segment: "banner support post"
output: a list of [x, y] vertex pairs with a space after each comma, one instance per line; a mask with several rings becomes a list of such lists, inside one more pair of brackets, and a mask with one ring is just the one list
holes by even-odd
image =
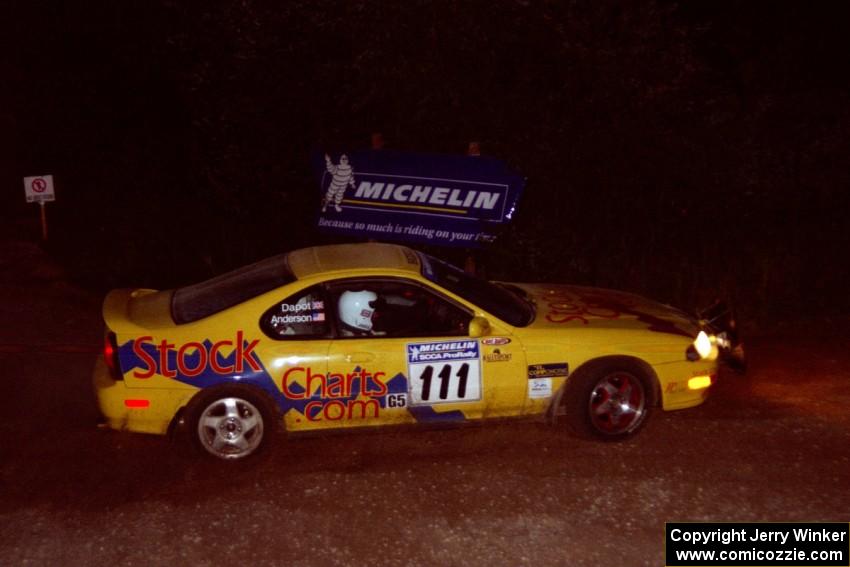
[[[475, 257], [470, 249], [466, 249], [466, 257], [464, 267], [465, 272], [473, 276], [477, 275], [477, 266]], [[480, 157], [481, 153], [480, 148], [480, 142], [473, 140], [468, 143], [467, 155], [473, 157]]]
[[48, 239], [48, 232], [46, 212], [46, 201], [39, 201], [40, 209], [41, 229], [42, 235], [42, 239], [45, 243]]

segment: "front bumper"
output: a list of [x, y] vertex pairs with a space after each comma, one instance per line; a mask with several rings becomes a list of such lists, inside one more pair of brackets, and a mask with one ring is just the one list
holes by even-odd
[[[658, 378], [661, 391], [661, 407], [665, 410], [673, 410], [689, 408], [699, 405], [705, 401], [709, 394], [712, 385], [716, 382], [718, 374], [718, 365], [716, 361], [707, 361], [694, 362], [684, 361], [665, 364], [654, 367]], [[701, 384], [706, 386], [693, 389], [692, 386]]]

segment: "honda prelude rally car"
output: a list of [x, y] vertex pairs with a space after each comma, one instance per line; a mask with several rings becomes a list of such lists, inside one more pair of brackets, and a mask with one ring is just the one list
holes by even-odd
[[106, 326], [105, 348], [94, 370], [94, 387], [105, 422], [113, 429], [160, 434], [184, 431], [200, 449], [222, 459], [243, 459], [269, 448], [281, 424], [288, 432], [528, 416], [567, 422], [578, 435], [614, 440], [636, 434], [656, 406], [668, 411], [702, 404], [716, 376], [718, 353], [728, 346], [726, 335], [672, 308], [632, 294], [568, 285], [490, 283], [436, 259], [400, 246], [384, 244], [353, 244], [308, 248], [277, 256], [196, 285], [173, 290], [126, 289], [109, 292], [102, 307]]

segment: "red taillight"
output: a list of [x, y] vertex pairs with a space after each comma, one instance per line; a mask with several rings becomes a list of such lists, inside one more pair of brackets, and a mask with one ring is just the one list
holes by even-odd
[[111, 332], [107, 332], [104, 339], [104, 359], [109, 369], [113, 379], [118, 380], [122, 380], [123, 376], [121, 372], [118, 357], [118, 351], [116, 337], [115, 333]]

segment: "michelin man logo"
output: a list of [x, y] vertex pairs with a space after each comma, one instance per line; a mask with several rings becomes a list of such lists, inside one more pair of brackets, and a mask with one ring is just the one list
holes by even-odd
[[327, 172], [332, 175], [332, 179], [324, 197], [322, 207], [322, 212], [325, 212], [329, 204], [333, 203], [336, 212], [342, 212], [341, 204], [345, 191], [348, 186], [355, 188], [354, 171], [349, 163], [348, 156], [344, 154], [340, 156], [339, 164], [334, 165], [329, 155], [325, 154], [325, 160]]
[[413, 362], [418, 361], [420, 351], [418, 347], [410, 345], [408, 347], [408, 351], [409, 361]]

